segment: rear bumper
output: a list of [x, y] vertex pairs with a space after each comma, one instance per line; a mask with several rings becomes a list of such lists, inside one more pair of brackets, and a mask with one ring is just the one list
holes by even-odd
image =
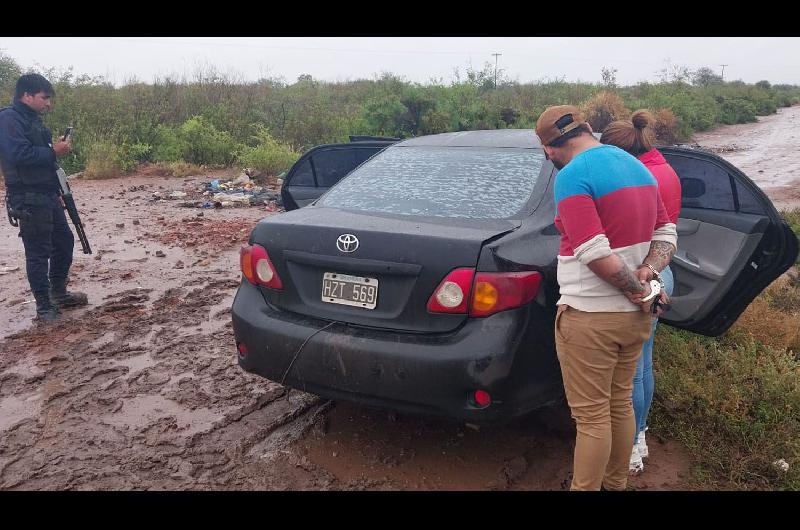
[[[244, 370], [280, 382], [301, 346], [305, 344], [286, 375], [284, 384], [331, 399], [350, 401], [412, 413], [447, 417], [478, 423], [498, 421], [523, 414], [556, 398], [562, 385], [552, 344], [552, 327], [543, 312], [525, 308], [502, 312], [483, 319], [470, 319], [454, 332], [440, 334], [417, 334], [371, 329], [336, 323], [312, 336], [331, 322], [278, 310], [268, 305], [257, 288], [243, 280], [232, 306], [233, 327], [236, 341], [245, 343], [248, 354], [239, 357], [239, 364]], [[494, 402], [486, 408], [479, 408], [471, 402], [470, 395], [478, 388], [489, 392]]]

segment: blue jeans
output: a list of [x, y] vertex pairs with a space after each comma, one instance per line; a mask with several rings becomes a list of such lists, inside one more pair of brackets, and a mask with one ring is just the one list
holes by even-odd
[[[649, 339], [644, 343], [641, 356], [638, 362], [633, 381], [633, 389], [632, 398], [636, 424], [636, 435], [647, 427], [647, 419], [654, 392], [653, 359], [653, 344], [658, 320], [654, 318]], [[668, 265], [661, 273], [668, 296], [672, 295], [674, 287], [674, 278], [671, 270]]]

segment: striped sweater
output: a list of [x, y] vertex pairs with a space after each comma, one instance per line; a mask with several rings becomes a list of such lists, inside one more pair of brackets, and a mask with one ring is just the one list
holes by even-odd
[[644, 165], [632, 156], [615, 146], [600, 145], [584, 151], [572, 159], [558, 174], [555, 181], [556, 225], [561, 234], [557, 274], [561, 296], [557, 304], [565, 304], [582, 311], [593, 312], [623, 312], [640, 310], [637, 306], [631, 303], [620, 290], [594, 274], [586, 264], [615, 253], [632, 271], [640, 265], [648, 253], [651, 241], [659, 240], [677, 244], [676, 225], [670, 221], [659, 194], [656, 180]]

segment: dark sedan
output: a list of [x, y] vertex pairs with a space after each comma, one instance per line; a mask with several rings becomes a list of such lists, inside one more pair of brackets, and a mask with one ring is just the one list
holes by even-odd
[[[553, 185], [555, 172], [532, 130], [496, 130], [438, 134], [392, 144], [359, 166], [309, 206], [262, 220], [241, 252], [242, 281], [231, 309], [241, 368], [269, 379], [335, 400], [347, 400], [409, 412], [450, 417], [477, 423], [517, 417], [562, 395], [560, 372], [554, 346], [553, 321], [558, 293], [556, 270], [559, 235], [554, 225]], [[716, 155], [688, 149], [663, 147], [662, 151], [682, 180], [684, 195], [679, 228], [679, 249], [672, 262], [676, 285], [666, 323], [707, 335], [724, 333], [763, 288], [791, 266], [798, 253], [798, 241], [760, 189], [746, 176]]]

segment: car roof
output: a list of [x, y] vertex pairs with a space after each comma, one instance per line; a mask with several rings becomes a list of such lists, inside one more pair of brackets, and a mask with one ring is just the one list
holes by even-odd
[[540, 148], [541, 144], [538, 137], [533, 129], [496, 129], [492, 130], [482, 130], [466, 131], [428, 135], [410, 139], [394, 144], [398, 147], [415, 146], [479, 147], [518, 148]]

